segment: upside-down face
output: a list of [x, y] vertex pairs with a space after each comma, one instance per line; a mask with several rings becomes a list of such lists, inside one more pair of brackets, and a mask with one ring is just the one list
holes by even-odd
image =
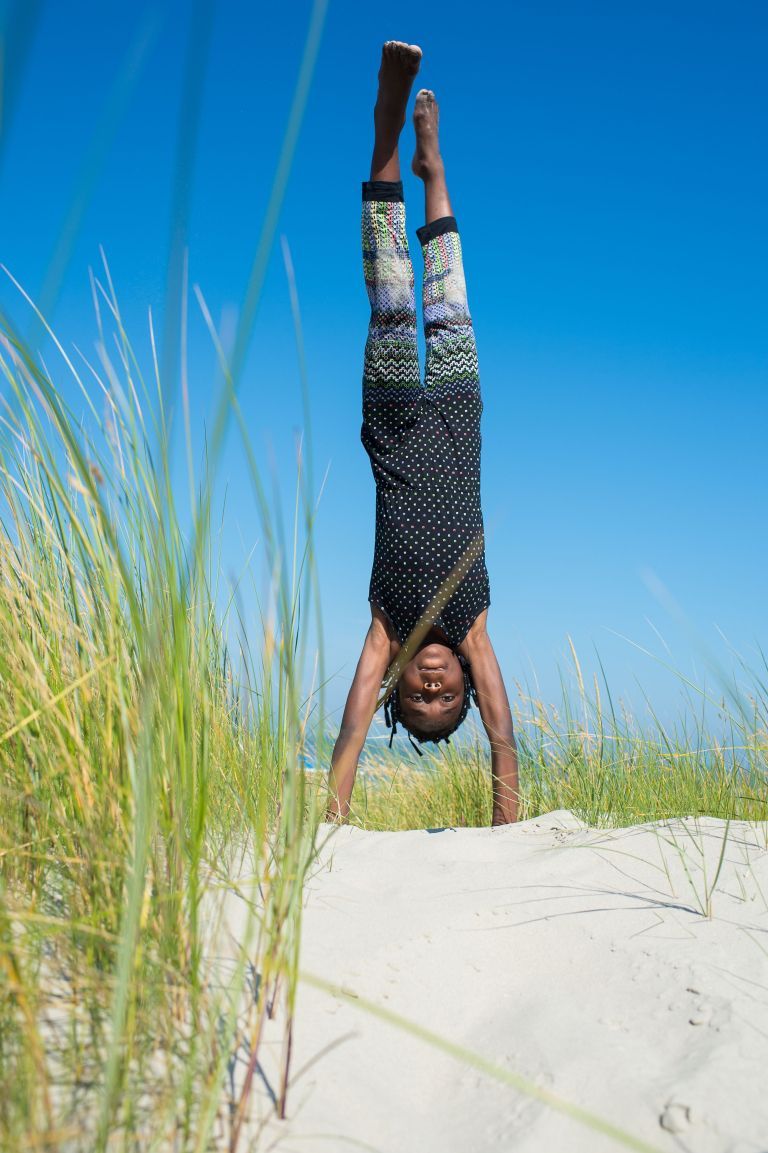
[[432, 640], [421, 648], [405, 667], [398, 682], [401, 717], [405, 726], [418, 740], [434, 739], [449, 732], [455, 727], [463, 706], [465, 689], [463, 669], [457, 657], [447, 644]]

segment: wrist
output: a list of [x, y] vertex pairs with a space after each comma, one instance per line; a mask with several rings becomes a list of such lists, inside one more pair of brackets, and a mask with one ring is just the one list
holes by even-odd
[[338, 807], [340, 806], [329, 805], [326, 810], [324, 821], [327, 823], [340, 825], [348, 823], [349, 811], [349, 806]]

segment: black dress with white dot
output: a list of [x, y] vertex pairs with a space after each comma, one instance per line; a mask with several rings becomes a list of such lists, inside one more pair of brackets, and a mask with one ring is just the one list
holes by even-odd
[[467, 303], [460, 241], [454, 217], [443, 218], [417, 230], [424, 254], [423, 308], [426, 345], [425, 381], [421, 383], [418, 354], [413, 270], [409, 254], [401, 183], [368, 182], [363, 185], [362, 239], [364, 271], [371, 309], [364, 368], [362, 442], [368, 454], [376, 484], [376, 535], [369, 599], [387, 614], [402, 644], [420, 622], [438, 627], [455, 650], [476, 618], [490, 603], [480, 498], [481, 402], [475, 340]]

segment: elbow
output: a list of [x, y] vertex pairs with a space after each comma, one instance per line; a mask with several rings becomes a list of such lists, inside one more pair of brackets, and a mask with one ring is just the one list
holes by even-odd
[[484, 727], [491, 747], [510, 747], [516, 750], [516, 743], [511, 710], [508, 706], [506, 709], [500, 710], [490, 717], [484, 718]]

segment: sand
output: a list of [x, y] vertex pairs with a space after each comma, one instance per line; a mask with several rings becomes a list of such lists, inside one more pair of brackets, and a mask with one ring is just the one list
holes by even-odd
[[[768, 825], [730, 824], [719, 878], [709, 900], [726, 832], [726, 822], [708, 819], [663, 822], [618, 830], [589, 829], [568, 812], [559, 811], [511, 827], [381, 833], [323, 826], [320, 857], [307, 886], [300, 968], [336, 987], [332, 994], [303, 982], [299, 991], [286, 1122], [274, 1121], [269, 1095], [276, 1093], [280, 1022], [272, 1022], [262, 1043], [258, 1084], [247, 1129], [251, 1137], [266, 1122], [259, 1147], [289, 1153], [362, 1149], [393, 1153], [488, 1153], [504, 1149], [524, 1153], [598, 1153], [623, 1147], [617, 1137], [601, 1133], [518, 1087], [520, 1077], [536, 1091], [579, 1107], [635, 1138], [637, 1148], [703, 1153], [768, 1153]], [[494, 1066], [496, 1076], [365, 1011], [366, 1001], [407, 1019]], [[229, 911], [233, 948], [237, 937], [237, 910]]]

